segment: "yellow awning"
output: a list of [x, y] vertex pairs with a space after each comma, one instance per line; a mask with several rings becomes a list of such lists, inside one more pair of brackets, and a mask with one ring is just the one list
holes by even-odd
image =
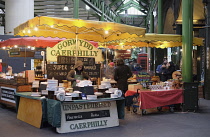
[[17, 35], [22, 36], [34, 36], [41, 37], [39, 36], [47, 37], [51, 37], [56, 38], [54, 37], [63, 38], [76, 38], [76, 35], [81, 39], [89, 40], [99, 42], [110, 42], [116, 40], [122, 40], [135, 38], [144, 36], [145, 32], [145, 28], [131, 26], [117, 23], [109, 22], [94, 21], [88, 20], [75, 19], [65, 18], [57, 18], [53, 17], [39, 16], [41, 17], [36, 17], [32, 19], [31, 19], [15, 28], [14, 33], [17, 37]]
[[[126, 40], [116, 40], [115, 42], [111, 42], [104, 44], [106, 43], [99, 43], [99, 47], [106, 47], [114, 49], [126, 49], [140, 47], [164, 48], [173, 47], [177, 47], [182, 46], [182, 35], [168, 34], [158, 34], [148, 33], [147, 35], [146, 33], [144, 37], [134, 38], [133, 38]], [[193, 40], [193, 46], [202, 46], [203, 44], [203, 38], [198, 38], [194, 37]]]

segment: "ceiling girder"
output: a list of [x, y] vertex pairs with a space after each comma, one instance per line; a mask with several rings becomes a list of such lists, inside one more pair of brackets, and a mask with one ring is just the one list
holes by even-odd
[[115, 0], [110, 4], [108, 5], [111, 7], [121, 1], [123, 0]]
[[[130, 1], [128, 2], [127, 3], [123, 5], [118, 7], [115, 11], [119, 13], [123, 12], [123, 11], [128, 9], [131, 7], [134, 7], [138, 10], [144, 13], [145, 14], [147, 13], [145, 11], [141, 11], [141, 8], [147, 11], [148, 9], [141, 5], [140, 5], [134, 1]], [[129, 8], [127, 8], [128, 6]], [[124, 10], [122, 10], [123, 8]]]
[[150, 5], [149, 4], [148, 0], [138, 0], [141, 2], [145, 3], [146, 5]]
[[[101, 0], [82, 0], [85, 4], [92, 8], [93, 10], [101, 15], [102, 15], [102, 9], [103, 3], [102, 5]], [[104, 3], [104, 8], [106, 12], [104, 13], [104, 17], [108, 19], [110, 21], [114, 22], [118, 22], [118, 19], [119, 15], [114, 12], [110, 7], [105, 4]]]

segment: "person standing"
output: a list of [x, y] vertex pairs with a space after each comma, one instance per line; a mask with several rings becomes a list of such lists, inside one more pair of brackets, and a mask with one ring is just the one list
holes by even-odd
[[[123, 92], [123, 96], [125, 96], [125, 94], [128, 89], [128, 84], [127, 80], [132, 76], [132, 73], [129, 67], [130, 66], [125, 65], [123, 59], [117, 59], [116, 63], [117, 65], [116, 69], [115, 67], [114, 76], [114, 80], [117, 81], [117, 88], [121, 90]], [[131, 104], [127, 103], [128, 102], [130, 101], [126, 98], [126, 104], [128, 111], [129, 109]]]
[[80, 80], [87, 79], [87, 80], [90, 79], [90, 78], [86, 72], [84, 70], [83, 62], [79, 60], [79, 61], [76, 62], [74, 66], [74, 69], [69, 72], [66, 78], [68, 81], [71, 81], [72, 88], [73, 87], [77, 85], [75, 84], [80, 82]]
[[106, 78], [110, 79], [114, 79], [114, 72], [115, 66], [114, 62], [110, 62], [106, 68], [105, 73]]
[[175, 70], [176, 72], [176, 70], [175, 66], [173, 62], [169, 62], [166, 64], [166, 68], [162, 71], [163, 79], [163, 81], [167, 81], [168, 79], [172, 79], [172, 74]]
[[163, 72], [164, 73], [166, 69], [166, 65], [168, 62], [166, 58], [164, 58], [163, 61], [163, 63], [157, 66], [156, 73], [157, 76], [159, 76], [161, 81], [165, 81], [166, 77], [165, 79], [165, 76], [163, 76]]
[[128, 65], [131, 71], [135, 71], [134, 68], [134, 62], [133, 61], [129, 61], [129, 65]]
[[137, 64], [136, 65], [134, 68], [134, 71], [141, 71], [142, 69], [141, 65]]

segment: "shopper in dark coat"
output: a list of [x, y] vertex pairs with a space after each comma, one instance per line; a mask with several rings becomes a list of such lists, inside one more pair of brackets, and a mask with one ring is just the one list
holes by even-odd
[[[117, 67], [115, 68], [114, 75], [114, 80], [117, 81], [117, 85], [118, 89], [119, 89], [123, 92], [123, 96], [125, 96], [125, 94], [128, 89], [128, 81], [127, 83], [128, 77], [129, 79], [132, 75], [132, 73], [129, 67], [130, 66], [124, 65], [124, 61], [121, 59], [117, 59], [117, 63], [116, 61]], [[132, 99], [131, 101], [128, 97], [125, 97], [125, 101], [124, 103], [124, 100], [122, 101], [118, 101], [117, 104], [118, 106], [122, 106], [126, 104], [125, 103], [126, 102], [127, 110], [130, 111], [130, 107], [132, 103]], [[124, 109], [123, 110], [124, 112]]]
[[128, 84], [127, 80], [132, 76], [132, 73], [130, 69], [127, 65], [125, 65], [123, 60], [121, 59], [117, 59], [117, 67], [115, 68], [114, 75], [114, 80], [117, 81], [117, 85], [118, 89], [120, 89], [125, 95], [125, 93], [128, 89]]

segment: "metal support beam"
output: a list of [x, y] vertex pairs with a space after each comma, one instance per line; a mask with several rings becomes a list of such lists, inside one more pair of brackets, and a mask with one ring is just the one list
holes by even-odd
[[142, 2], [146, 4], [147, 5], [149, 5], [148, 0], [140, 0], [140, 2]]
[[149, 6], [149, 11], [147, 13], [146, 21], [146, 25], [147, 25], [150, 19], [151, 11], [152, 13], [154, 9], [157, 2], [157, 0], [152, 0]]
[[108, 5], [111, 7], [121, 1], [122, 0], [115, 0], [110, 4]]
[[163, 0], [158, 0], [158, 34], [163, 34]]
[[154, 33], [154, 17], [153, 12], [151, 12], [150, 19], [150, 33]]
[[104, 1], [102, 1], [102, 14], [100, 18], [100, 21], [104, 21]]
[[193, 6], [194, 0], [183, 0], [182, 3], [182, 17], [183, 21], [182, 32], [182, 73], [183, 81], [186, 82], [192, 82], [192, 77], [193, 73], [192, 72], [192, 55], [193, 31]]
[[207, 9], [206, 22], [205, 33], [206, 31], [205, 42], [205, 48], [204, 46], [205, 53], [204, 58], [205, 56], [205, 65], [204, 74], [205, 72], [204, 76], [205, 74], [204, 81], [204, 86], [205, 84], [204, 89], [204, 98], [210, 100], [210, 83], [209, 85], [210, 77], [210, 38], [209, 40], [210, 34], [210, 0], [205, 0], [206, 8]]
[[74, 8], [73, 13], [73, 18], [78, 19], [79, 17], [79, 0], [74, 0], [74, 5], [73, 10]]

